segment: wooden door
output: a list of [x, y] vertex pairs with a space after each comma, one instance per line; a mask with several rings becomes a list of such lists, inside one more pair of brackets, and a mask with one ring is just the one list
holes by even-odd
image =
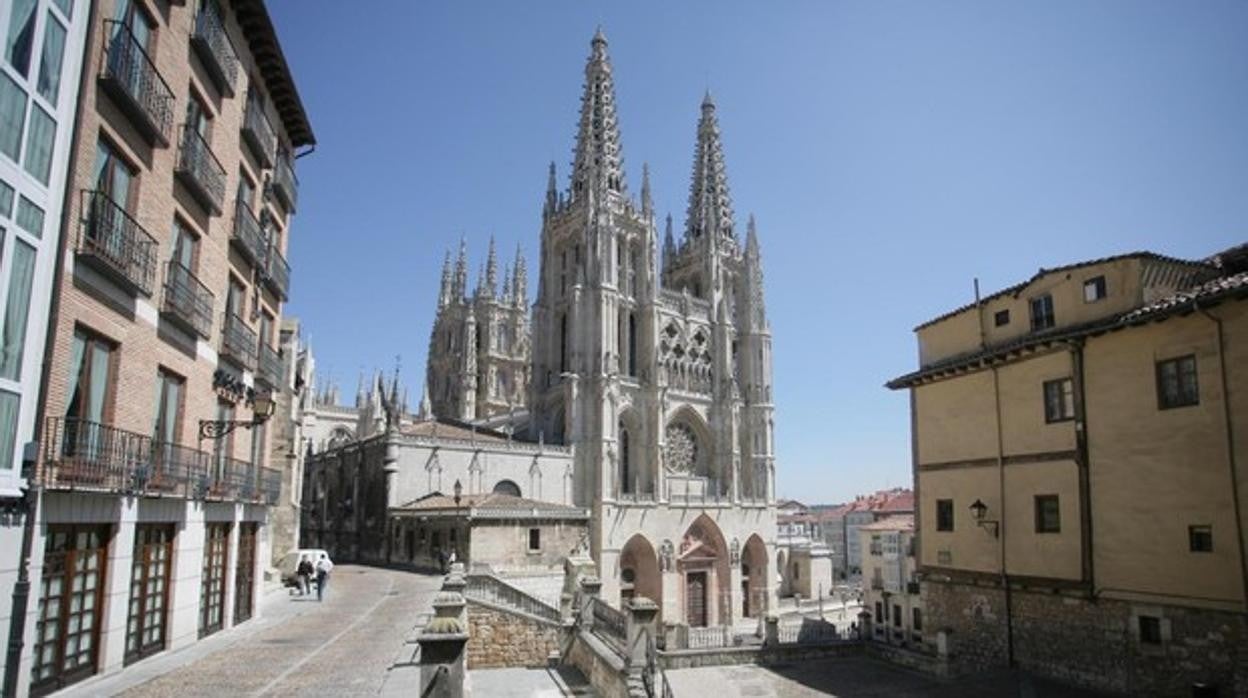
[[108, 526], [80, 526], [54, 525], [48, 527], [37, 617], [36, 636], [33, 650], [31, 696], [44, 695], [92, 675], [97, 672], [99, 630], [108, 539]]
[[223, 625], [223, 618], [229, 532], [230, 523], [213, 523], [206, 525], [201, 584], [199, 634], [201, 638], [220, 630]]
[[174, 526], [166, 524], [145, 524], [136, 527], [124, 663], [128, 664], [165, 649], [169, 589], [174, 537]]
[[686, 600], [687, 624], [692, 627], [705, 627], [707, 623], [707, 601], [706, 597], [707, 585], [707, 574], [703, 572], [687, 572], [686, 577]]
[[255, 555], [257, 523], [244, 523], [240, 525], [238, 552], [235, 574], [235, 589], [234, 624], [236, 625], [251, 618], [253, 611]]

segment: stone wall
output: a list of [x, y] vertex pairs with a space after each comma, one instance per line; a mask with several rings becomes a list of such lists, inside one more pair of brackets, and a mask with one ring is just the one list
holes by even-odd
[[551, 653], [560, 651], [564, 630], [559, 626], [544, 620], [513, 611], [504, 611], [474, 600], [469, 600], [468, 607], [469, 639], [467, 647], [468, 669], [500, 667], [536, 667], [545, 666]]
[[[1011, 589], [1010, 604], [1014, 660], [1017, 668], [1062, 682], [1136, 696], [1190, 695], [1192, 685], [1199, 682], [1219, 686], [1220, 695], [1248, 696], [1248, 619], [1243, 614], [1106, 599], [1091, 600], [1068, 595]], [[1005, 637], [1005, 595], [1001, 589], [963, 584], [925, 583], [924, 596], [930, 637], [940, 630], [949, 630], [949, 659], [954, 671], [962, 672], [1004, 667], [1007, 663]], [[1141, 614], [1161, 618], [1161, 644], [1141, 642], [1138, 629]]]
[[570, 643], [565, 662], [577, 668], [588, 680], [598, 694], [604, 698], [628, 698], [629, 691], [623, 659], [590, 632], [581, 630], [575, 634]]

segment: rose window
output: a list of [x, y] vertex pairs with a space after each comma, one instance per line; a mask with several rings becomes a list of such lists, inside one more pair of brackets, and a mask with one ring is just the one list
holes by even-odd
[[698, 457], [697, 439], [689, 426], [682, 424], [673, 424], [668, 426], [665, 432], [665, 460], [667, 468], [673, 471], [690, 474], [694, 473]]

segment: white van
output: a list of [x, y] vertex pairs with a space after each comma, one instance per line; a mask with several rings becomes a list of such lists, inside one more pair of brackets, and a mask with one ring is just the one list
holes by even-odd
[[299, 549], [289, 551], [282, 559], [278, 566], [283, 586], [298, 588], [297, 569], [300, 559], [305, 555], [313, 564], [322, 557], [329, 558], [327, 551], [320, 549]]

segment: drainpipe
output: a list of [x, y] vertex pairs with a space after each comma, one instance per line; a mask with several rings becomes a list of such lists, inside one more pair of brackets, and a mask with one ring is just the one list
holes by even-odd
[[1214, 323], [1217, 336], [1220, 380], [1226, 435], [1226, 445], [1233, 505], [1235, 517], [1238, 548], [1240, 560], [1241, 586], [1243, 590], [1245, 610], [1248, 610], [1248, 559], [1245, 555], [1245, 542], [1236, 459], [1233, 423], [1231, 412], [1230, 397], [1225, 357], [1225, 342], [1222, 320], [1199, 306], [1197, 301], [1193, 301], [1193, 309]]
[[997, 463], [1000, 510], [997, 527], [999, 544], [1000, 576], [1004, 592], [1006, 630], [1007, 667], [1014, 668], [1014, 653], [1012, 631], [1012, 604], [1010, 584], [1007, 569], [1006, 526], [1005, 471], [1001, 404], [999, 384], [999, 368], [992, 366], [994, 398], [996, 417]]
[[1077, 465], [1080, 491], [1080, 509], [1083, 577], [1088, 583], [1089, 598], [1095, 598], [1096, 592], [1094, 565], [1092, 525], [1092, 508], [1090, 486], [1090, 462], [1088, 442], [1089, 438], [1087, 419], [1088, 412], [1086, 402], [1084, 340], [1078, 339], [1071, 342], [1070, 346], [1075, 397], [1075, 416]]

